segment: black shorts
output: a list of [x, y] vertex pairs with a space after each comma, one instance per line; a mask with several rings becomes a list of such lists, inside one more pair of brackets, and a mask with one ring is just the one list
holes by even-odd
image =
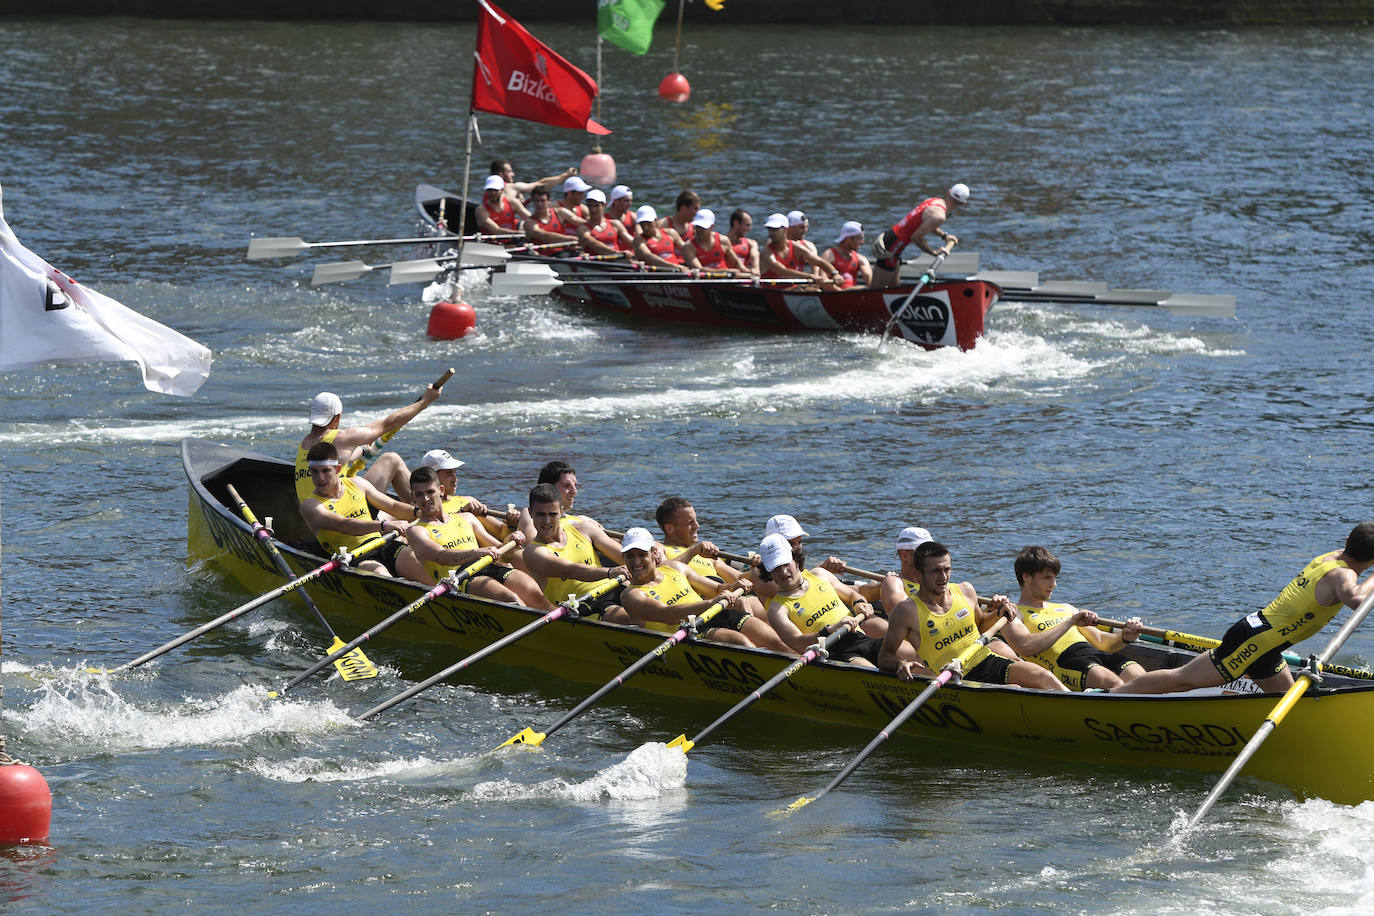
[[[361, 562], [373, 561], [381, 563], [393, 577], [397, 576], [396, 561], [400, 551], [406, 546], [404, 541], [398, 538], [389, 541], [380, 549], [375, 548], [360, 556], [355, 553], [356, 548], [350, 551], [350, 557], [349, 568], [357, 568]], [[318, 546], [325, 556], [332, 558], [333, 554], [322, 546]]]
[[872, 663], [876, 667], [878, 663], [879, 653], [883, 644], [883, 640], [858, 632], [851, 631], [841, 638], [828, 649], [831, 660], [845, 662], [861, 657]]
[[1009, 670], [1014, 661], [995, 654], [991, 654], [972, 669], [963, 675], [961, 679], [996, 684], [1009, 684]]
[[599, 597], [587, 602], [582, 603], [579, 609], [579, 616], [588, 618], [599, 617], [612, 607], [620, 604], [621, 598], [626, 586], [619, 585]]
[[515, 572], [514, 568], [507, 565], [492, 563], [475, 573], [471, 578], [474, 579], [481, 577], [491, 578], [503, 584], [509, 576]]
[[900, 267], [900, 255], [906, 244], [900, 243], [895, 233], [890, 229], [880, 234], [873, 247], [875, 257], [874, 264], [885, 271], [896, 272]]
[[741, 609], [734, 609], [724, 608], [707, 621], [707, 628], [703, 631], [703, 635], [709, 634], [710, 630], [720, 628], [741, 631], [746, 622], [752, 617], [750, 613]]
[[1059, 655], [1055, 662], [1057, 668], [1086, 673], [1093, 667], [1101, 666], [1119, 675], [1124, 667], [1135, 662], [1118, 653], [1103, 652], [1085, 641], [1071, 646]]
[[1243, 676], [1258, 679], [1271, 677], [1285, 670], [1288, 665], [1282, 654], [1292, 644], [1281, 639], [1260, 611], [1238, 621], [1227, 630], [1219, 646], [1209, 651], [1209, 656], [1214, 666], [1227, 682]]

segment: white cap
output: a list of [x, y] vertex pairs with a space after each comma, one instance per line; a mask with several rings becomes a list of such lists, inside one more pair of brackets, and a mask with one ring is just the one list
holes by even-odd
[[639, 207], [636, 213], [635, 219], [637, 223], [652, 222], [657, 220], [657, 215], [655, 209], [650, 205], [645, 204]]
[[926, 528], [910, 526], [905, 528], [899, 533], [896, 543], [896, 550], [911, 550], [926, 542], [934, 540]]
[[967, 203], [970, 195], [970, 189], [965, 183], [956, 183], [950, 187], [947, 193], [950, 198], [961, 204]]
[[714, 227], [715, 222], [715, 215], [712, 210], [705, 208], [701, 208], [697, 213], [691, 222], [693, 226], [708, 228]]
[[501, 176], [492, 174], [485, 179], [484, 190], [500, 190], [504, 188], [505, 182]]
[[765, 537], [759, 547], [758, 553], [765, 570], [771, 571], [793, 560], [793, 554], [789, 543], [783, 535], [774, 533]]
[[635, 527], [627, 530], [622, 538], [621, 547], [621, 553], [631, 550], [642, 550], [649, 551], [654, 543], [654, 538], [648, 530], [642, 527]]
[[604, 192], [599, 189], [591, 189], [586, 195], [585, 200], [588, 202], [597, 202], [602, 204], [606, 204], [606, 198]]
[[801, 226], [807, 223], [807, 218], [803, 211], [797, 210], [792, 210], [787, 215], [788, 227], [796, 227]]
[[775, 515], [767, 521], [765, 531], [766, 535], [778, 534], [788, 540], [808, 535], [791, 515]]
[[839, 234], [835, 241], [837, 245], [850, 237], [862, 235], [864, 231], [861, 224], [856, 221], [848, 221], [843, 224]]
[[613, 187], [611, 191], [610, 198], [611, 202], [623, 198], [633, 199], [633, 192], [628, 186], [621, 184]]
[[312, 399], [309, 410], [310, 421], [313, 426], [326, 426], [336, 416], [342, 415], [342, 401], [337, 395], [330, 392], [321, 392]]
[[563, 193], [574, 192], [586, 192], [591, 190], [591, 186], [581, 178], [575, 175], [567, 178], [562, 187]]
[[764, 224], [765, 228], [769, 229], [780, 228], [786, 228], [788, 224], [787, 217], [780, 213], [773, 213], [767, 219]]
[[426, 452], [421, 461], [421, 465], [437, 470], [453, 470], [463, 466], [464, 462], [453, 457], [447, 450], [435, 449]]

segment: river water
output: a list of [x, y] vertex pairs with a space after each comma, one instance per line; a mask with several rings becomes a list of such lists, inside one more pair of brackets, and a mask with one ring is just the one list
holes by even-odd
[[[1371, 265], [1370, 30], [737, 28], [688, 33], [681, 53], [693, 100], [670, 107], [653, 90], [671, 67], [670, 31], [646, 59], [607, 49], [603, 120], [624, 181], [662, 212], [688, 186], [719, 212], [806, 209], [821, 240], [852, 218], [874, 230], [957, 179], [974, 189], [952, 227], [987, 268], [1039, 270], [1043, 278], [1238, 296], [1237, 320], [1185, 318], [1151, 310], [998, 305], [976, 350], [926, 352], [852, 335], [783, 338], [626, 325], [543, 298], [497, 300], [468, 276], [479, 332], [457, 343], [426, 340], [419, 290], [373, 279], [310, 289], [310, 265], [357, 256], [376, 264], [411, 253], [369, 250], [278, 262], [244, 260], [249, 235], [299, 235], [311, 241], [409, 235], [415, 183], [460, 187], [472, 27], [0, 19], [0, 176], [7, 218], [23, 242], [79, 279], [214, 348], [214, 373], [191, 401], [145, 393], [127, 364], [63, 367], [0, 375], [5, 565], [4, 728], [11, 752], [38, 765], [54, 789], [53, 846], [0, 859], [0, 893], [14, 912], [304, 911], [383, 905], [391, 912], [1105, 912], [1364, 912], [1374, 905], [1374, 803], [1343, 807], [1242, 778], [1198, 832], [1178, 838], [1178, 817], [1202, 801], [1212, 776], [991, 758], [967, 749], [895, 740], [825, 801], [781, 820], [769, 812], [825, 782], [871, 735], [754, 717], [683, 759], [653, 743], [701, 726], [713, 711], [622, 690], [536, 753], [485, 753], [522, 726], [548, 724], [587, 692], [515, 664], [490, 664], [366, 726], [349, 718], [440, 667], [424, 648], [377, 642], [378, 681], [327, 681], [272, 702], [262, 692], [319, 657], [326, 642], [294, 604], [271, 606], [137, 672], [112, 678], [83, 671], [131, 659], [248, 597], [208, 569], [186, 566], [181, 437], [211, 437], [290, 457], [316, 390], [340, 392], [349, 418], [371, 418], [402, 404], [448, 364], [459, 376], [393, 444], [411, 462], [436, 445], [462, 456], [469, 489], [492, 502], [518, 501], [546, 459], [570, 459], [584, 488], [577, 505], [616, 528], [648, 522], [664, 495], [688, 494], [710, 539], [739, 550], [756, 543], [768, 514], [794, 513], [811, 533], [812, 552], [888, 569], [897, 530], [919, 522], [953, 547], [955, 572], [988, 592], [1012, 588], [1011, 558], [1025, 543], [1047, 543], [1065, 560], [1059, 596], [1103, 612], [1214, 636], [1370, 514], [1368, 388]], [[591, 150], [585, 135], [484, 115], [476, 165], [508, 156], [524, 179], [557, 171]], [[594, 67], [593, 27], [531, 26], [581, 66]], [[1369, 661], [1374, 638], [1359, 633], [1339, 658]]]

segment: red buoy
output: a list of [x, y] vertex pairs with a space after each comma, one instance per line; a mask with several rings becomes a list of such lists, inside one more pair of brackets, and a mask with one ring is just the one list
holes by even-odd
[[0, 765], [0, 844], [44, 843], [49, 838], [52, 803], [49, 787], [40, 772], [31, 766], [20, 764]]
[[596, 152], [587, 155], [582, 159], [579, 169], [580, 176], [590, 184], [607, 186], [615, 184], [616, 178], [616, 164], [613, 158], [608, 154]]
[[658, 94], [665, 100], [679, 103], [687, 101], [690, 95], [691, 88], [686, 78], [680, 72], [673, 72], [664, 77], [658, 88]]
[[437, 340], [452, 340], [464, 337], [475, 328], [475, 313], [471, 305], [463, 301], [453, 302], [442, 301], [434, 305], [429, 315], [427, 331], [428, 336]]

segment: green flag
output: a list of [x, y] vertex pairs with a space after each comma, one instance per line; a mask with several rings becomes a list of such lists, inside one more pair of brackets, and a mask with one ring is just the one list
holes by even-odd
[[607, 40], [633, 53], [642, 55], [648, 52], [652, 39], [654, 23], [664, 7], [664, 0], [598, 0], [598, 28], [601, 35]]

